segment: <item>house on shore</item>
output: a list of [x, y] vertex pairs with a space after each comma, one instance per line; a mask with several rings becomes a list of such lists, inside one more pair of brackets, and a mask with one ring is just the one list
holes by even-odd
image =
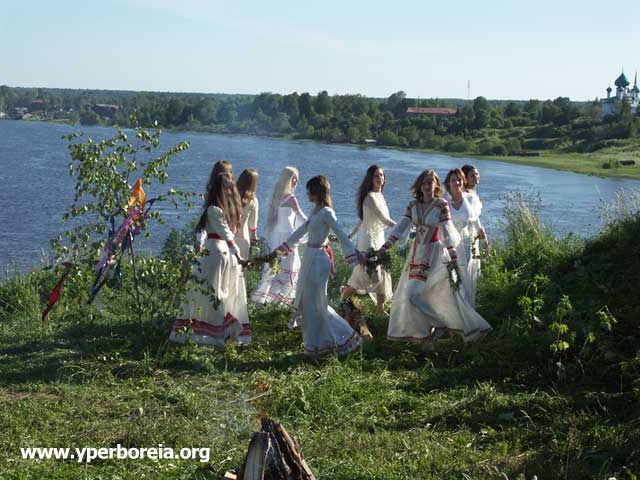
[[408, 107], [405, 112], [405, 116], [417, 116], [421, 115], [441, 117], [445, 117], [454, 115], [457, 113], [457, 109], [453, 108], [443, 107]]

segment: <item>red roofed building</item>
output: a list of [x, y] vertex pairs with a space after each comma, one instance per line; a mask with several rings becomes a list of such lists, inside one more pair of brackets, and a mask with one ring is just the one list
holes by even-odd
[[446, 116], [453, 115], [457, 113], [457, 109], [453, 108], [441, 107], [408, 107], [405, 113], [407, 116], [416, 115], [423, 115]]
[[31, 102], [29, 108], [30, 111], [43, 110], [45, 110], [47, 105], [47, 101], [45, 99], [38, 97]]

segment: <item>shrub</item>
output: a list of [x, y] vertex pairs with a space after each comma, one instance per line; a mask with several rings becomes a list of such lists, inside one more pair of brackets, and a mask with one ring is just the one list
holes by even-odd
[[473, 143], [462, 138], [458, 137], [448, 142], [444, 145], [444, 150], [450, 152], [462, 153], [465, 152], [473, 152], [475, 149]]
[[486, 140], [479, 143], [477, 147], [478, 153], [485, 155], [507, 155], [507, 150], [505, 146], [499, 139], [495, 138], [491, 138]]

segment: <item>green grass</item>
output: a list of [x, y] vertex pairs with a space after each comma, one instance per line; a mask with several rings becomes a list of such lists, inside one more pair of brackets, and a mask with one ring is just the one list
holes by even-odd
[[[631, 145], [624, 147], [610, 147], [591, 153], [569, 153], [557, 150], [540, 151], [540, 157], [496, 156], [487, 157], [477, 156], [489, 160], [497, 160], [509, 163], [519, 164], [572, 172], [603, 177], [614, 177], [640, 179], [640, 145]], [[616, 165], [619, 160], [634, 160], [636, 165], [626, 166]], [[613, 168], [603, 168], [603, 165], [613, 165]]]
[[[638, 284], [637, 243], [638, 219], [613, 224], [598, 238], [581, 244], [556, 241], [514, 213], [510, 221], [523, 223], [488, 261], [479, 294], [479, 309], [496, 330], [476, 345], [464, 345], [457, 337], [439, 340], [437, 355], [425, 356], [417, 345], [385, 340], [386, 319], [371, 318], [375, 339], [345, 358], [307, 359], [302, 353], [300, 332], [287, 329], [288, 312], [274, 308], [250, 309], [255, 343], [242, 347], [231, 343], [225, 351], [199, 345], [175, 345], [167, 343], [173, 312], [160, 310], [138, 322], [125, 286], [104, 291], [104, 312], [84, 304], [91, 273], [76, 273], [65, 286], [62, 299], [44, 323], [39, 317], [43, 296], [56, 281], [56, 273], [41, 269], [5, 280], [0, 286], [0, 436], [0, 479], [220, 479], [226, 470], [240, 466], [253, 431], [259, 430], [259, 416], [266, 415], [283, 424], [296, 439], [318, 479], [532, 479], [636, 478], [640, 473], [640, 357], [638, 353], [638, 312], [631, 298]], [[19, 447], [114, 447], [119, 444], [129, 447], [209, 447], [211, 454], [208, 463], [195, 460], [98, 460], [86, 465], [72, 461], [20, 459]], [[568, 350], [552, 353], [550, 332], [560, 320], [573, 332]], [[617, 321], [611, 331], [592, 325], [599, 317], [593, 312], [605, 302]], [[574, 309], [568, 317], [559, 317], [554, 307], [563, 293], [569, 295]], [[329, 289], [335, 306], [338, 288], [348, 272], [341, 262]], [[394, 255], [393, 275], [396, 280], [403, 259]], [[166, 295], [166, 289], [152, 283], [151, 293]], [[585, 347], [588, 331], [597, 333], [597, 340]], [[375, 308], [368, 298], [362, 300], [368, 315]], [[253, 271], [247, 279], [251, 290], [258, 278]], [[595, 298], [603, 287], [611, 288], [610, 295]], [[598, 283], [588, 280], [601, 271]], [[614, 241], [619, 249], [606, 249]]]

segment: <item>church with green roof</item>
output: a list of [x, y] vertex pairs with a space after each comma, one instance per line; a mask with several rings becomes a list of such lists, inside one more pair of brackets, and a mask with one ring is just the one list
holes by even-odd
[[607, 93], [607, 97], [601, 100], [601, 111], [603, 116], [616, 114], [619, 110], [624, 100], [628, 102], [631, 108], [632, 113], [635, 113], [638, 107], [640, 96], [640, 90], [637, 85], [637, 73], [636, 73], [633, 87], [629, 89], [630, 83], [624, 73], [623, 71], [615, 81], [614, 84], [616, 88], [614, 97], [612, 94], [612, 89], [610, 86], [606, 89]]

